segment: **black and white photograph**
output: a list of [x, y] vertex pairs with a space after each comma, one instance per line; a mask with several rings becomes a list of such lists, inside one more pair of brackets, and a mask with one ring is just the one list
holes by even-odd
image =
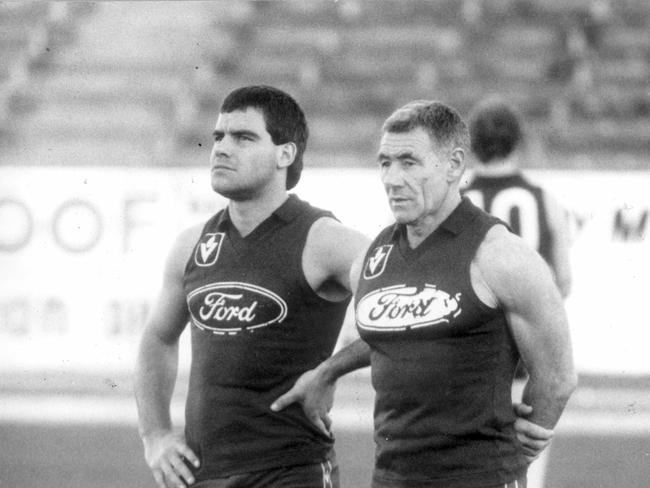
[[650, 4], [647, 0], [181, 0], [172, 1], [0, 1], [0, 488], [641, 488], [650, 486], [650, 335], [646, 305], [650, 277]]

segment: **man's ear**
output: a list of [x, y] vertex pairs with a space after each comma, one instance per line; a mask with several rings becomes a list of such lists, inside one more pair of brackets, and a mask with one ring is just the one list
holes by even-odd
[[277, 149], [278, 151], [278, 168], [286, 168], [291, 165], [294, 161], [297, 153], [297, 148], [294, 142], [289, 142], [284, 144], [279, 145]]
[[465, 169], [465, 152], [462, 148], [456, 147], [451, 150], [449, 161], [450, 161], [449, 170], [448, 175], [449, 181], [455, 181], [459, 180], [463, 173]]

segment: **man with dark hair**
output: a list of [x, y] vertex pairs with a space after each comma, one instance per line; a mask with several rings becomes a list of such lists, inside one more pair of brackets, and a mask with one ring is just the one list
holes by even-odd
[[456, 111], [441, 102], [415, 101], [395, 111], [385, 122], [378, 157], [381, 176], [396, 223], [384, 229], [353, 264], [350, 280], [354, 288], [356, 321], [361, 338], [302, 376], [291, 390], [274, 402], [275, 411], [298, 402], [311, 414], [326, 418], [337, 377], [370, 364], [373, 387], [376, 392], [374, 419], [376, 452], [372, 487], [493, 488], [525, 488], [527, 464], [534, 457], [516, 433], [516, 417], [510, 402], [515, 367], [520, 354], [531, 374], [523, 392], [523, 401], [533, 408], [528, 420], [550, 430], [558, 420], [576, 383], [566, 316], [561, 297], [543, 260], [497, 219], [478, 209], [458, 191], [469, 143], [468, 129]]
[[[349, 271], [353, 260], [367, 244], [367, 238], [339, 223], [330, 212], [319, 210], [287, 192], [300, 178], [308, 131], [304, 114], [293, 98], [280, 90], [266, 86], [251, 86], [235, 90], [224, 99], [214, 130], [214, 143], [210, 159], [212, 188], [230, 202], [204, 224], [185, 230], [178, 238], [166, 263], [162, 288], [143, 332], [136, 370], [135, 389], [146, 459], [159, 488], [192, 485], [203, 488], [252, 487], [338, 487], [338, 473], [329, 426], [307, 417], [299, 405], [274, 413], [269, 407], [272, 400], [292, 386], [299, 376], [332, 355], [350, 297]], [[179, 338], [187, 323], [191, 323], [192, 357], [186, 412], [185, 436], [172, 431], [169, 408], [177, 371]]]
[[569, 260], [569, 235], [565, 212], [550, 194], [528, 180], [519, 168], [522, 155], [523, 133], [520, 118], [513, 108], [500, 98], [490, 98], [478, 104], [471, 112], [469, 118], [469, 128], [471, 139], [471, 148], [477, 160], [473, 177], [464, 192], [477, 206], [508, 223], [513, 231], [517, 234], [542, 256], [552, 269], [556, 283], [563, 297], [568, 296], [571, 286], [571, 276]]
[[293, 142], [296, 147], [296, 153], [293, 162], [287, 169], [286, 188], [291, 189], [295, 187], [299, 180], [303, 167], [303, 158], [309, 133], [307, 123], [303, 112], [297, 103], [287, 103], [286, 94], [271, 87], [261, 86], [253, 86], [236, 90], [229, 94], [222, 104], [220, 113], [231, 113], [237, 110], [244, 110], [249, 107], [261, 110], [267, 130], [274, 145], [278, 145]]

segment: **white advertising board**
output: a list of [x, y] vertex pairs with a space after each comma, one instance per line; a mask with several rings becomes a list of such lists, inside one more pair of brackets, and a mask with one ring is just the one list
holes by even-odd
[[[205, 219], [226, 203], [210, 190], [208, 171], [204, 169], [32, 168], [0, 167], [0, 371], [57, 370], [106, 373], [130, 371], [146, 312], [160, 284], [163, 264], [175, 236], [185, 227]], [[575, 287], [567, 302], [577, 365], [581, 371], [640, 374], [650, 373], [646, 350], [650, 333], [646, 327], [645, 294], [650, 288], [650, 250], [647, 239], [648, 215], [650, 211], [650, 172], [632, 174], [599, 172], [532, 172], [531, 177], [550, 190], [571, 213], [573, 225], [572, 267]], [[295, 193], [315, 205], [330, 209], [345, 223], [372, 237], [392, 219], [375, 169], [306, 169]], [[182, 364], [187, 365], [186, 338]]]

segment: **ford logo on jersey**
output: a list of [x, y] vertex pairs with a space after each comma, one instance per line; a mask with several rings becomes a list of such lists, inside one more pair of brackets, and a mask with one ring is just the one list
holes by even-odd
[[359, 301], [356, 310], [356, 318], [358, 326], [362, 329], [380, 331], [401, 331], [431, 326], [442, 323], [449, 323], [451, 318], [457, 317], [462, 311], [459, 304], [460, 292], [453, 297], [445, 291], [440, 290], [434, 285], [427, 284], [421, 289], [412, 286], [400, 285], [383, 288], [368, 293]]
[[281, 323], [287, 316], [287, 307], [286, 302], [276, 294], [264, 288], [252, 284], [237, 282], [221, 282], [203, 286], [191, 292], [187, 297], [187, 301], [192, 323], [201, 330], [209, 330], [216, 334], [236, 334], [245, 330], [251, 331], [277, 323]]

